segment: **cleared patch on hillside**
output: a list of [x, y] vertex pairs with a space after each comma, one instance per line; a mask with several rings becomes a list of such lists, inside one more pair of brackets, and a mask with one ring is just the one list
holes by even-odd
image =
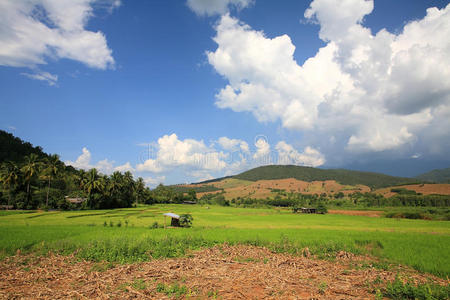
[[405, 185], [385, 188], [376, 190], [375, 192], [379, 194], [381, 194], [385, 197], [391, 197], [397, 194], [398, 193], [391, 192], [391, 189], [395, 188], [396, 189], [403, 189], [412, 190], [416, 192], [416, 193], [420, 193], [424, 195], [436, 194], [445, 195], [450, 195], [450, 184], [415, 184], [413, 185]]
[[[340, 184], [333, 180], [307, 182], [299, 180], [293, 178], [272, 180], [259, 180], [255, 182], [230, 178], [228, 178], [218, 182], [208, 183], [219, 188], [223, 188], [225, 192], [224, 196], [228, 200], [239, 197], [248, 197], [258, 199], [270, 197], [274, 197], [277, 193], [273, 191], [283, 191], [287, 193], [318, 194], [326, 193], [326, 194], [331, 195], [340, 192], [347, 194], [358, 192], [364, 193], [366, 192], [370, 192], [370, 188], [363, 185], [357, 185], [353, 186]], [[205, 194], [218, 193], [219, 191], [212, 192], [198, 193], [198, 198]]]
[[226, 244], [191, 253], [188, 257], [173, 259], [155, 260], [148, 262], [129, 265], [112, 265], [104, 262], [98, 263], [82, 261], [77, 263], [74, 256], [49, 255], [45, 257], [24, 256], [18, 255], [8, 258], [0, 263], [0, 298], [9, 299], [23, 298], [44, 299], [70, 298], [83, 299], [135, 299], [204, 298], [239, 299], [375, 299], [374, 290], [393, 281], [399, 273], [401, 278], [407, 278], [417, 284], [431, 281], [442, 286], [449, 284], [444, 280], [428, 275], [418, 273], [407, 268], [385, 264], [366, 257], [358, 257], [346, 252], [338, 252], [334, 262], [314, 259], [310, 257], [308, 250], [304, 249], [302, 257], [274, 253], [265, 248], [246, 246], [230, 246]]

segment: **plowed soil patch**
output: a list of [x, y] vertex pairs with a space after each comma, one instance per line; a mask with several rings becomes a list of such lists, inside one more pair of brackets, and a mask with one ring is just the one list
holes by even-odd
[[362, 216], [375, 217], [379, 217], [385, 212], [381, 211], [366, 211], [348, 210], [328, 210], [328, 213], [333, 214], [351, 215], [356, 216]]
[[237, 299], [375, 299], [367, 283], [376, 280], [393, 280], [398, 272], [417, 282], [424, 282], [430, 278], [437, 283], [446, 284], [443, 280], [429, 276], [422, 275], [405, 268], [388, 271], [383, 271], [370, 267], [354, 267], [366, 258], [356, 257], [347, 253], [340, 253], [336, 261], [332, 262], [283, 254], [275, 254], [264, 248], [245, 246], [234, 246], [222, 245], [192, 253], [189, 257], [159, 260], [129, 265], [119, 265], [109, 268], [106, 263], [96, 263], [76, 260], [74, 256], [51, 255], [44, 257], [23, 256], [19, 255], [8, 258], [0, 263], [0, 298], [5, 299], [131, 299], [208, 298]]

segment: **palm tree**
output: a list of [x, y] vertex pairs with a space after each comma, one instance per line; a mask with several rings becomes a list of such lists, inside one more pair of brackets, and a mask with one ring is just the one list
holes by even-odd
[[46, 199], [46, 207], [48, 207], [49, 190], [50, 190], [51, 183], [51, 179], [57, 175], [61, 169], [62, 165], [58, 155], [54, 154], [50, 156], [45, 160], [46, 165], [45, 172], [48, 178], [48, 183]]
[[136, 202], [136, 207], [139, 201], [139, 197], [143, 192], [145, 188], [145, 183], [143, 178], [141, 177], [139, 177], [135, 183]]
[[88, 204], [91, 208], [92, 207], [91, 198], [92, 192], [96, 191], [100, 191], [104, 188], [104, 183], [98, 172], [95, 168], [93, 168], [86, 173], [86, 177], [82, 180], [82, 185], [83, 189], [87, 192], [88, 196]]
[[114, 198], [121, 189], [123, 185], [123, 176], [120, 172], [116, 171], [110, 176], [109, 185], [109, 191], [112, 198], [114, 199]]
[[30, 186], [31, 180], [35, 177], [39, 170], [40, 164], [38, 155], [31, 153], [30, 155], [25, 157], [25, 164], [22, 168], [22, 173], [23, 171], [25, 178], [26, 183], [27, 181], [27, 200], [29, 200], [30, 194]]
[[8, 195], [9, 193], [8, 200], [7, 209], [9, 209], [9, 207], [11, 200], [11, 192], [12, 186], [16, 184], [18, 181], [20, 174], [20, 170], [17, 165], [13, 162], [11, 161], [6, 161], [2, 167], [0, 175], [0, 181], [6, 186], [8, 186]]

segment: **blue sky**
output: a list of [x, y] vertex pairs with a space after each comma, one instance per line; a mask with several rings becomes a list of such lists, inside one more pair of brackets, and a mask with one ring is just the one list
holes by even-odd
[[340, 167], [383, 172], [395, 175], [412, 176], [431, 169], [449, 167], [450, 125], [450, 7], [448, 1], [328, 0], [300, 1], [225, 0], [153, 1], [81, 0], [55, 1], [6, 1], [0, 5], [0, 97], [0, 127], [33, 144], [42, 146], [47, 153], [59, 153], [63, 160], [79, 168], [97, 167], [103, 172], [131, 170], [135, 175], [144, 177], [148, 184], [190, 182], [236, 173], [261, 164], [278, 163], [325, 167]]

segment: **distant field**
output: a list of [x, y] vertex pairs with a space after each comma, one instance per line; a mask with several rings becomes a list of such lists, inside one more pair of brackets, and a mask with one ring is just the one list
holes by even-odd
[[[313, 254], [323, 257], [341, 250], [361, 254], [366, 253], [396, 263], [408, 265], [420, 271], [429, 272], [442, 277], [450, 276], [450, 222], [434, 221], [376, 218], [361, 216], [335, 215], [314, 215], [292, 214], [289, 210], [271, 209], [258, 209], [188, 205], [155, 205], [126, 209], [66, 212], [35, 212], [21, 213], [7, 212], [0, 214], [0, 252], [3, 257], [14, 254], [19, 249], [23, 252], [46, 253], [50, 250], [62, 253], [71, 253], [78, 249], [77, 254], [89, 260], [103, 260], [123, 262], [143, 261], [155, 257], [169, 257], [183, 255], [187, 249], [196, 249], [226, 242], [233, 244], [239, 243], [266, 246], [277, 251], [297, 253], [307, 246]], [[162, 213], [170, 211], [177, 213], [191, 213], [194, 218], [194, 227], [186, 229], [149, 229], [156, 222], [164, 224]]]

